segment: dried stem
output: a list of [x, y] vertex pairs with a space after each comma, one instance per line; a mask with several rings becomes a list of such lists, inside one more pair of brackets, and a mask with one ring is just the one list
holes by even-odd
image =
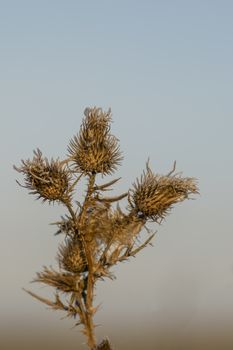
[[70, 202], [66, 200], [65, 204], [72, 218], [74, 225], [78, 228], [75, 233], [78, 238], [79, 238], [82, 245], [82, 248], [85, 253], [85, 256], [87, 260], [88, 269], [87, 290], [87, 295], [85, 301], [85, 305], [82, 305], [82, 300], [80, 300], [80, 296], [77, 300], [80, 306], [80, 310], [82, 314], [82, 319], [85, 327], [84, 332], [88, 339], [88, 344], [90, 348], [94, 348], [96, 345], [96, 340], [94, 334], [93, 311], [93, 296], [94, 284], [93, 265], [93, 261], [91, 253], [87, 244], [85, 240], [85, 236], [83, 228], [85, 215], [90, 202], [91, 197], [93, 192], [94, 192], [95, 174], [91, 174], [89, 178], [88, 188], [87, 191], [83, 206], [78, 218], [77, 218]]
[[95, 178], [96, 176], [95, 174], [91, 174], [89, 178], [89, 182], [86, 196], [83, 204], [83, 208], [80, 214], [79, 221], [79, 226], [81, 234], [81, 239], [85, 253], [87, 261], [88, 269], [87, 290], [87, 294], [85, 306], [85, 311], [86, 321], [85, 328], [86, 326], [85, 332], [88, 338], [88, 344], [91, 349], [96, 346], [96, 340], [94, 334], [93, 311], [93, 294], [94, 286], [93, 263], [93, 258], [91, 254], [90, 250], [85, 240], [85, 236], [83, 231], [84, 219], [88, 207], [91, 199], [92, 194], [94, 191]]

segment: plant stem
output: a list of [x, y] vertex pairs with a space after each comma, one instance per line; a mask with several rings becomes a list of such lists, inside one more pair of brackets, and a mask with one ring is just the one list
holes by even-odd
[[96, 347], [96, 339], [94, 334], [93, 311], [93, 295], [94, 285], [95, 281], [93, 271], [93, 258], [86, 241], [84, 233], [85, 221], [86, 212], [88, 208], [92, 194], [95, 190], [94, 186], [96, 174], [91, 174], [89, 178], [88, 188], [81, 211], [77, 217], [71, 203], [68, 201], [64, 202], [70, 214], [76, 228], [75, 233], [81, 244], [87, 261], [88, 269], [87, 283], [86, 292], [86, 298], [83, 298], [84, 303], [81, 303], [81, 307], [80, 311], [82, 315], [82, 322], [84, 326], [86, 335], [88, 339], [87, 343], [90, 348], [94, 350]]
[[[88, 267], [87, 293], [86, 304], [86, 332], [88, 339], [88, 344], [91, 349], [94, 349], [96, 346], [96, 341], [94, 333], [93, 312], [93, 292], [94, 286], [93, 263], [93, 258], [88, 246], [86, 243], [84, 234], [81, 237], [87, 261]], [[86, 196], [84, 202], [82, 211], [80, 215], [80, 219], [79, 224], [82, 232], [83, 225], [85, 225], [84, 221], [86, 213], [91, 197], [91, 196], [94, 191], [95, 178], [96, 174], [91, 174], [90, 177]]]

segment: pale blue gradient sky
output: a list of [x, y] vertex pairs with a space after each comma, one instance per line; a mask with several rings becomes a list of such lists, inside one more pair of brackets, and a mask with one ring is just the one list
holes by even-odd
[[[0, 0], [0, 58], [1, 172], [1, 246], [0, 263], [3, 282], [1, 304], [4, 313], [27, 320], [27, 308], [40, 319], [48, 320], [57, 318], [21, 292], [21, 287], [26, 286], [43, 264], [53, 265], [58, 239], [53, 237], [53, 228], [47, 225], [62, 214], [62, 207], [47, 208], [27, 195], [26, 191], [17, 187], [14, 180], [18, 176], [12, 169], [12, 164], [19, 164], [20, 159], [31, 157], [33, 148], [39, 147], [47, 156], [64, 157], [69, 140], [79, 129], [84, 108], [90, 106], [112, 107], [113, 116], [113, 132], [120, 140], [125, 159], [119, 173], [123, 178], [118, 190], [126, 190], [142, 171], [149, 155], [153, 170], [160, 173], [169, 171], [175, 158], [178, 170], [186, 176], [198, 177], [201, 195], [196, 201], [185, 202], [176, 207], [158, 232], [154, 248], [147, 248], [137, 259], [116, 268], [117, 280], [99, 285], [98, 302], [104, 300], [100, 320], [107, 319], [115, 312], [117, 316], [125, 309], [127, 317], [132, 312], [144, 313], [145, 317], [152, 312], [151, 319], [171, 326], [188, 319], [194, 328], [203, 320], [214, 319], [216, 314], [222, 320], [233, 320], [233, 227], [231, 218], [233, 199], [232, 173], [233, 125], [232, 105], [233, 77], [233, 1], [57, 1], [22, 1]], [[139, 270], [142, 281], [138, 284], [138, 274]], [[127, 289], [127, 297], [125, 300], [125, 284]]]

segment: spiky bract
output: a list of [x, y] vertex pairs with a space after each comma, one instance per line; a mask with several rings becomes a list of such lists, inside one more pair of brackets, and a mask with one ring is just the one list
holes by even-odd
[[61, 221], [53, 223], [53, 224], [57, 225], [58, 229], [56, 233], [54, 234], [57, 235], [62, 233], [65, 234], [67, 236], [73, 237], [74, 233], [76, 228], [75, 229], [75, 224], [72, 219], [73, 218], [67, 217], [69, 216], [65, 217], [62, 216], [61, 219]]
[[150, 219], [157, 222], [162, 220], [168, 212], [172, 205], [188, 198], [190, 194], [198, 193], [198, 190], [195, 179], [187, 177], [183, 178], [179, 175], [172, 175], [170, 174], [166, 176], [154, 174], [147, 165], [147, 171], [144, 171], [140, 179], [136, 180], [131, 191], [129, 199], [131, 208], [138, 213], [139, 216], [143, 216], [147, 219]]
[[104, 175], [112, 173], [120, 163], [122, 159], [121, 154], [119, 150], [118, 141], [116, 137], [110, 134], [111, 111], [104, 112], [101, 108], [86, 108], [84, 112], [85, 116], [82, 123], [79, 134], [72, 139], [68, 148], [69, 153], [77, 171], [85, 174], [96, 173], [100, 173]]
[[70, 198], [69, 187], [69, 183], [70, 177], [69, 172], [65, 169], [63, 164], [58, 160], [54, 160], [52, 159], [49, 163], [48, 159], [43, 157], [41, 152], [38, 148], [34, 153], [34, 156], [32, 160], [22, 160], [22, 164], [21, 167], [14, 167], [17, 171], [24, 174], [25, 187], [30, 190], [30, 194], [37, 194], [38, 198], [42, 198], [44, 202], [45, 201], [53, 202], [56, 201], [65, 201]]

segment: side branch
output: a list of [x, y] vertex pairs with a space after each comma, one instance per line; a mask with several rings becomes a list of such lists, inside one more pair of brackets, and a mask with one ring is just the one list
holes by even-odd
[[23, 290], [36, 299], [40, 301], [49, 306], [55, 310], [63, 310], [67, 311], [68, 309], [68, 307], [63, 304], [57, 294], [56, 296], [56, 300], [57, 301], [53, 302], [48, 299], [41, 297], [34, 293], [28, 290], [23, 288]]
[[118, 262], [124, 261], [125, 260], [132, 256], [134, 256], [145, 247], [148, 245], [155, 235], [155, 233], [153, 233], [146, 241], [137, 248], [133, 250], [129, 250], [127, 249], [125, 253], [120, 257], [118, 258]]
[[148, 245], [155, 235], [155, 233], [153, 233], [144, 243], [137, 248], [130, 252], [129, 254], [130, 256], [134, 256], [135, 255], [145, 247]]
[[112, 197], [102, 197], [102, 198], [97, 195], [95, 197], [96, 200], [100, 202], [115, 202], [120, 200], [128, 196], [128, 192], [124, 193], [118, 196]]
[[118, 178], [116, 179], [115, 179], [105, 184], [101, 185], [95, 185], [94, 190], [100, 190], [104, 191], [108, 190], [106, 188], [114, 184], [122, 178]]

